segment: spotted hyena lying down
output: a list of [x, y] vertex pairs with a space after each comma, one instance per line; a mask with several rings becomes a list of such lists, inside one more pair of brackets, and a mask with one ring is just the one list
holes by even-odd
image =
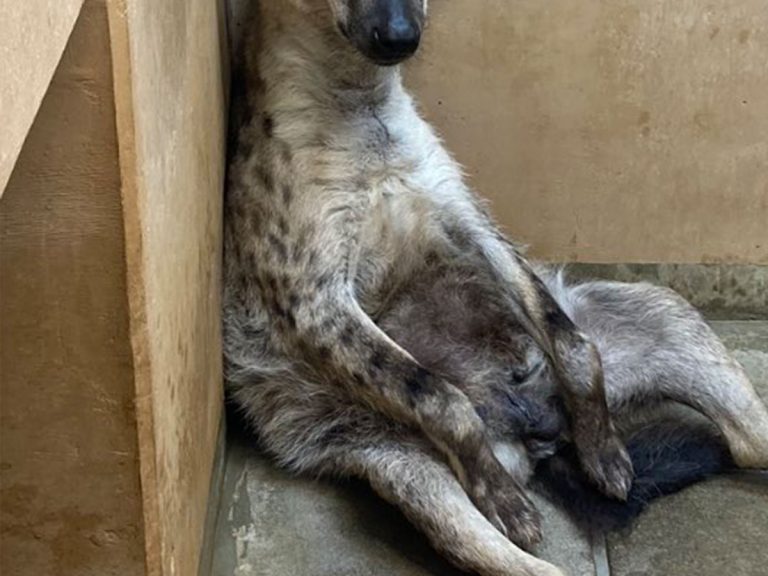
[[[654, 478], [670, 490], [723, 465], [768, 466], [768, 415], [741, 369], [696, 312], [674, 292], [650, 286], [599, 282], [569, 285], [555, 273], [532, 265], [499, 231], [462, 179], [461, 171], [420, 116], [401, 83], [398, 64], [416, 51], [426, 17], [426, 0], [260, 0], [251, 23], [240, 78], [244, 96], [236, 110], [236, 145], [231, 156], [226, 208], [224, 331], [228, 391], [250, 420], [263, 446], [283, 465], [295, 471], [362, 477], [428, 535], [434, 546], [460, 566], [486, 576], [555, 575], [563, 572], [528, 553], [540, 538], [539, 516], [525, 490], [535, 467], [554, 491], [584, 496], [583, 516], [629, 515], [645, 497], [644, 488]], [[685, 403], [710, 419], [718, 435], [669, 432], [666, 426], [627, 436], [618, 432], [639, 407], [667, 400]], [[685, 460], [683, 467], [652, 467], [663, 459]]]

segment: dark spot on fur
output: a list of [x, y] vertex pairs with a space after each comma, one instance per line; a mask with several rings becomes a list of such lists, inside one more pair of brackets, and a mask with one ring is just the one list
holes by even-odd
[[336, 323], [334, 318], [330, 317], [322, 320], [320, 327], [321, 332], [325, 334], [332, 333], [336, 327]]
[[366, 385], [365, 384], [365, 379], [362, 374], [358, 373], [359, 372], [353, 372], [352, 376], [357, 385], [362, 386]]
[[265, 285], [262, 279], [259, 275], [255, 275], [253, 279], [260, 294], [263, 294], [265, 291]]
[[405, 381], [407, 391], [410, 398], [417, 399], [421, 397], [426, 393], [426, 389], [430, 378], [430, 374], [424, 367], [418, 367]]
[[385, 363], [386, 359], [386, 355], [381, 348], [377, 348], [372, 354], [370, 358], [370, 364], [371, 368], [377, 371], [381, 370]]
[[276, 255], [283, 261], [287, 260], [287, 249], [284, 243], [280, 238], [273, 234], [269, 234], [268, 239], [270, 246]]
[[325, 346], [320, 346], [317, 350], [317, 354], [320, 360], [325, 361], [329, 359], [331, 355], [331, 351], [329, 347]]
[[447, 237], [455, 247], [462, 251], [465, 251], [471, 248], [472, 244], [472, 239], [469, 233], [465, 230], [457, 226], [447, 225], [444, 229]]
[[238, 229], [236, 233], [238, 237], [247, 236], [253, 236], [261, 233], [261, 224], [264, 218], [264, 207], [258, 202], [249, 202], [245, 200], [238, 199], [232, 203], [232, 222], [236, 224]]
[[255, 170], [257, 178], [263, 187], [267, 192], [271, 192], [273, 189], [274, 183], [272, 174], [267, 171], [263, 166], [257, 166]]
[[243, 134], [238, 138], [236, 150], [236, 155], [243, 160], [248, 158], [253, 155], [255, 145], [253, 140], [250, 135]]
[[435, 250], [431, 250], [426, 253], [424, 262], [428, 266], [432, 266], [436, 265], [439, 261], [439, 255]]
[[356, 333], [354, 326], [350, 323], [345, 325], [340, 334], [339, 338], [342, 343], [346, 345], [350, 345], [354, 341], [355, 331]]
[[264, 134], [268, 138], [272, 138], [274, 133], [274, 121], [272, 117], [268, 115], [265, 115], [262, 122], [262, 126]]
[[278, 228], [280, 232], [283, 236], [287, 236], [290, 229], [289, 224], [285, 217], [281, 215], [278, 219]]
[[245, 221], [248, 217], [248, 213], [243, 202], [242, 201], [238, 201], [233, 203], [234, 205], [232, 211], [237, 221]]
[[554, 307], [550, 306], [547, 306], [544, 311], [544, 318], [547, 326], [555, 333], [570, 332], [575, 330], [575, 326], [568, 316], [555, 303]]
[[317, 277], [315, 281], [315, 287], [317, 290], [321, 290], [327, 286], [330, 282], [331, 278], [331, 273], [326, 272]]
[[[251, 85], [253, 90], [258, 94], [263, 94], [266, 89], [266, 83], [263, 78], [257, 74], [252, 75], [252, 83]], [[245, 75], [248, 76], [248, 71], [246, 71]]]
[[268, 273], [265, 273], [265, 279], [268, 290], [272, 294], [276, 294], [278, 291], [277, 281], [275, 277]]
[[304, 358], [311, 358], [313, 354], [313, 351], [306, 338], [300, 338], [297, 343], [299, 354]]
[[242, 246], [240, 242], [228, 242], [226, 246], [231, 252], [233, 259], [237, 262], [243, 262]]
[[287, 319], [287, 312], [276, 297], [271, 300], [271, 308], [274, 315], [279, 318], [283, 319]]
[[311, 185], [321, 188], [325, 188], [334, 187], [337, 183], [335, 180], [327, 178], [315, 178], [311, 181]]
[[248, 279], [245, 274], [240, 274], [238, 281], [239, 290], [242, 295], [245, 296], [249, 290], [249, 286]]

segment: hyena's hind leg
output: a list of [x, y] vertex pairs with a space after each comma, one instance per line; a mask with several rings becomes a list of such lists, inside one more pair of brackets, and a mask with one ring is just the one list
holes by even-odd
[[611, 412], [616, 414], [638, 402], [666, 399], [686, 404], [710, 418], [721, 431], [737, 466], [748, 468], [768, 468], [768, 413], [742, 368], [729, 354], [724, 345], [695, 309], [674, 291], [645, 284], [626, 284], [615, 282], [593, 282], [569, 287], [550, 277], [551, 288], [575, 322], [598, 345], [603, 361], [607, 399]]
[[400, 508], [407, 518], [427, 535], [435, 548], [459, 566], [481, 576], [564, 576], [559, 569], [521, 550], [499, 532], [474, 506], [449, 467], [425, 447], [414, 443], [392, 442], [367, 446], [358, 446], [339, 456], [341, 462], [351, 472], [365, 477], [380, 496]]
[[400, 509], [412, 523], [428, 537], [434, 547], [457, 565], [481, 576], [564, 576], [561, 571], [523, 551], [502, 534], [474, 505], [454, 473], [437, 450], [416, 432], [392, 421], [380, 414], [360, 405], [352, 404], [337, 390], [318, 387], [305, 380], [293, 379], [288, 374], [286, 379], [267, 381], [263, 385], [238, 387], [232, 392], [259, 433], [261, 443], [283, 466], [296, 472], [322, 476], [352, 476], [368, 481], [377, 494]]

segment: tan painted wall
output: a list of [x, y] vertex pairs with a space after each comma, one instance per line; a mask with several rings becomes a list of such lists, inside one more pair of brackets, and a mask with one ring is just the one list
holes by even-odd
[[104, 3], [88, 1], [20, 155], [0, 207], [0, 573], [7, 576], [138, 576], [144, 573], [144, 547], [135, 416], [132, 357], [130, 348], [118, 162], [110, 62]]
[[424, 48], [408, 75], [428, 117], [435, 122], [479, 190], [492, 201], [493, 211], [513, 237], [531, 244], [533, 254], [550, 259], [601, 262], [730, 262], [768, 264], [768, 13], [766, 0], [580, 0], [482, 0], [431, 0], [431, 21]]
[[136, 376], [149, 574], [195, 575], [201, 545], [210, 479], [222, 406], [220, 323], [221, 198], [224, 175], [225, 106], [222, 73], [221, 13], [219, 2], [190, 2], [186, 0], [117, 0], [110, 3], [110, 15], [125, 218], [132, 337]]
[[63, 52], [83, 0], [0, 0], [0, 62], [4, 66], [0, 79], [0, 124], [3, 133], [0, 142], [0, 193], [1, 197], [21, 148]]

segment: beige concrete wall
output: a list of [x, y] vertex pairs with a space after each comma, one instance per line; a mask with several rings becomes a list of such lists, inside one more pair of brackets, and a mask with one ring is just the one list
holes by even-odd
[[132, 340], [135, 364], [148, 568], [151, 575], [194, 575], [197, 569], [222, 404], [220, 322], [221, 201], [224, 176], [225, 107], [222, 72], [221, 5], [217, 2], [190, 2], [186, 0], [111, 0], [110, 12], [127, 251]]
[[0, 193], [1, 197], [19, 153], [65, 47], [83, 0], [0, 0], [0, 61], [3, 65], [3, 72], [0, 76], [0, 126], [2, 130], [0, 141]]
[[0, 204], [0, 573], [6, 576], [138, 576], [144, 573], [144, 545], [135, 415], [132, 356], [130, 348], [118, 158], [106, 16], [103, 2], [88, 0], [24, 146]]
[[768, 6], [764, 0], [610, 0], [546, 0], [431, 0], [431, 20], [424, 49], [407, 74], [429, 118], [434, 121], [481, 193], [491, 200], [494, 213], [513, 237], [531, 244], [533, 254], [550, 259], [601, 262], [709, 262], [768, 263]]

